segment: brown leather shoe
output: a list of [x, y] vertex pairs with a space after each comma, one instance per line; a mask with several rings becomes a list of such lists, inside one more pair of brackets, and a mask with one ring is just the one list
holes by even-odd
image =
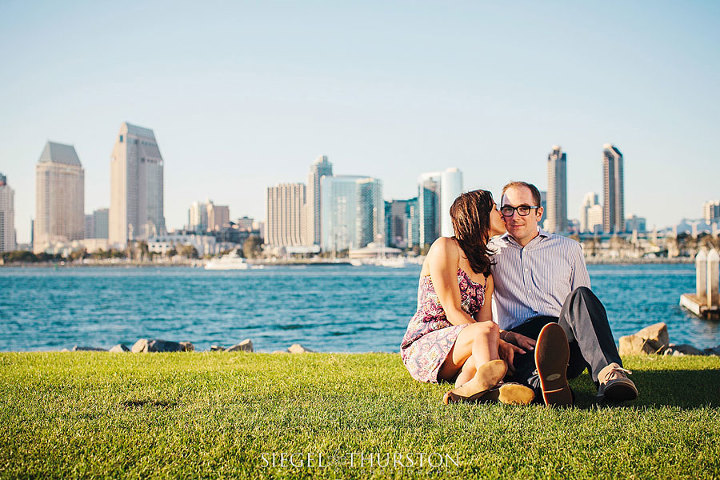
[[600, 383], [598, 390], [597, 397], [608, 401], [617, 402], [635, 400], [638, 396], [638, 391], [634, 383], [626, 376], [632, 372], [623, 368], [616, 363], [612, 363], [602, 369], [598, 375], [598, 379]]
[[443, 404], [462, 402], [471, 402], [476, 401], [483, 397], [486, 393], [500, 382], [507, 372], [507, 364], [502, 360], [492, 360], [482, 365], [478, 368], [474, 377], [464, 384], [449, 391], [444, 395]]
[[564, 330], [556, 323], [547, 323], [540, 332], [535, 347], [535, 361], [542, 388], [543, 399], [548, 406], [571, 406], [573, 402], [573, 396], [567, 380], [567, 371], [570, 355], [569, 345]]

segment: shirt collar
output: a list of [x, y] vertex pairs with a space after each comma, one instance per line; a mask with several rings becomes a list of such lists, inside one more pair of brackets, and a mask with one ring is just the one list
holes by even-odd
[[[538, 226], [538, 235], [531, 240], [526, 247], [534, 244], [540, 241], [545, 238], [549, 237], [550, 235], [549, 233]], [[500, 238], [503, 242], [507, 244], [511, 244], [520, 248], [522, 248], [517, 241], [506, 232]]]

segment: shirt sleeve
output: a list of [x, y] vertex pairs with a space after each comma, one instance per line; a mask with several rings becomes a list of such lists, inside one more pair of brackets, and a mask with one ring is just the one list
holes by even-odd
[[574, 254], [572, 260], [572, 268], [571, 291], [573, 291], [577, 288], [583, 286], [590, 288], [590, 279], [584, 259], [582, 247], [578, 244], [574, 250]]

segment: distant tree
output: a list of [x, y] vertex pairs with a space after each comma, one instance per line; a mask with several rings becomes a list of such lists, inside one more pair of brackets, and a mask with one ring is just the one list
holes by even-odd
[[188, 258], [192, 258], [197, 259], [198, 257], [198, 252], [194, 246], [187, 244], [189, 245], [185, 245], [181, 246], [179, 251], [177, 252], [182, 256]]
[[82, 249], [76, 250], [70, 253], [68, 257], [70, 261], [71, 260], [74, 261], [83, 259], [87, 257], [87, 253], [86, 249]]
[[242, 249], [243, 253], [246, 258], [257, 258], [261, 255], [262, 251], [262, 239], [255, 235], [250, 235], [245, 241]]
[[177, 255], [178, 253], [175, 247], [174, 246], [166, 252], [168, 257], [173, 257]]

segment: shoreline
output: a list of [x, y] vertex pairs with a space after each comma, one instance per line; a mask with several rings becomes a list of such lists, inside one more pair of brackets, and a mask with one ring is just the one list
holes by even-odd
[[[62, 262], [12, 263], [0, 264], [0, 269], [5, 268], [53, 268], [58, 269], [62, 268], [85, 267], [91, 268], [98, 267], [131, 268], [164, 267], [188, 267], [204, 269], [205, 260], [189, 260], [181, 262], [139, 262], [135, 261], [123, 262]], [[662, 258], [640, 259], [635, 258], [609, 259], [592, 257], [584, 259], [587, 265], [631, 265], [654, 264], [695, 264], [694, 258], [688, 257]], [[269, 267], [278, 266], [282, 267], [305, 266], [351, 266], [350, 261], [310, 261], [304, 260], [270, 261], [249, 260], [248, 264], [255, 266]]]

